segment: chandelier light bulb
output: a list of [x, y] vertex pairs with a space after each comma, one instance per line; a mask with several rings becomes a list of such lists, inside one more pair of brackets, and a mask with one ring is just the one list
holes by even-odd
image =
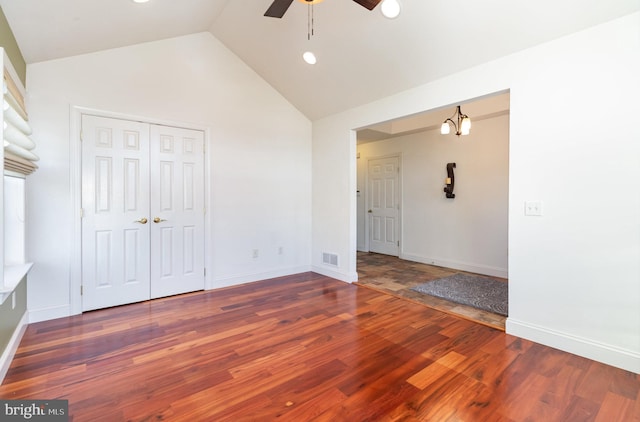
[[450, 127], [448, 123], [448, 122], [445, 121], [441, 126], [441, 133], [442, 135], [446, 135], [450, 133]]
[[470, 132], [471, 125], [471, 121], [468, 117], [464, 117], [462, 120], [461, 124], [461, 128], [460, 130], [462, 135], [468, 135]]

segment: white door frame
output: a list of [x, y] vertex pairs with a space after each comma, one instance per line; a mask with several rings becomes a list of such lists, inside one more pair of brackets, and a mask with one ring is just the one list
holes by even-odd
[[398, 256], [402, 257], [402, 248], [403, 244], [402, 239], [402, 221], [403, 199], [402, 172], [402, 153], [395, 153], [379, 156], [366, 157], [365, 181], [364, 210], [364, 240], [366, 251], [370, 253], [370, 219], [368, 214], [369, 198], [371, 194], [369, 191], [369, 167], [370, 161], [375, 160], [389, 158], [398, 158], [398, 202], [399, 206], [398, 215], [398, 239], [399, 243], [398, 250]]
[[203, 131], [205, 150], [204, 168], [205, 205], [206, 209], [205, 218], [205, 268], [209, 270], [205, 274], [205, 291], [214, 288], [213, 278], [212, 229], [210, 218], [212, 208], [210, 187], [211, 173], [211, 150], [210, 146], [211, 128], [190, 123], [178, 122], [81, 107], [71, 105], [70, 111], [70, 181], [72, 230], [71, 239], [71, 253], [69, 281], [69, 314], [74, 315], [82, 313], [82, 298], [81, 293], [82, 279], [81, 228], [81, 185], [82, 181], [81, 174], [81, 123], [82, 115], [87, 114], [109, 118], [137, 121], [152, 124], [170, 126]]

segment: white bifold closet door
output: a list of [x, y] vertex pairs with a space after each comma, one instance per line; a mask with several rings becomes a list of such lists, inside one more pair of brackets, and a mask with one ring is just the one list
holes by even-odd
[[83, 310], [86, 311], [204, 289], [204, 135], [202, 131], [164, 126], [97, 116], [82, 115], [82, 266]]

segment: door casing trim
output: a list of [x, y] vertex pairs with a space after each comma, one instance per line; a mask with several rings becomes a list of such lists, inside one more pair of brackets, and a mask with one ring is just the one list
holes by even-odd
[[70, 164], [69, 168], [72, 227], [69, 283], [69, 311], [70, 315], [82, 314], [82, 297], [81, 293], [82, 277], [81, 206], [82, 179], [81, 140], [81, 123], [83, 115], [91, 115], [108, 118], [136, 121], [151, 124], [168, 126], [203, 131], [204, 135], [205, 154], [204, 161], [205, 219], [205, 243], [204, 247], [206, 272], [205, 277], [205, 290], [214, 288], [213, 280], [212, 225], [208, 217], [211, 213], [212, 208], [210, 187], [211, 173], [211, 128], [206, 126], [191, 123], [179, 122], [127, 114], [71, 105], [70, 110]]

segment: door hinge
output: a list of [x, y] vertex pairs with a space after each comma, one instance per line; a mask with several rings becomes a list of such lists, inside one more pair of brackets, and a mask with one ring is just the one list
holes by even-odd
[[83, 285], [81, 285], [80, 288], [80, 293], [82, 297], [83, 294]]
[[203, 273], [204, 271], [204, 275], [206, 278], [207, 274], [207, 270], [205, 267], [204, 269]]
[[84, 132], [80, 131], [80, 142], [83, 142], [83, 133]]
[[397, 242], [397, 246], [399, 247], [399, 239]]
[[80, 212], [79, 214], [81, 219], [84, 218], [84, 209], [82, 208], [81, 207]]

